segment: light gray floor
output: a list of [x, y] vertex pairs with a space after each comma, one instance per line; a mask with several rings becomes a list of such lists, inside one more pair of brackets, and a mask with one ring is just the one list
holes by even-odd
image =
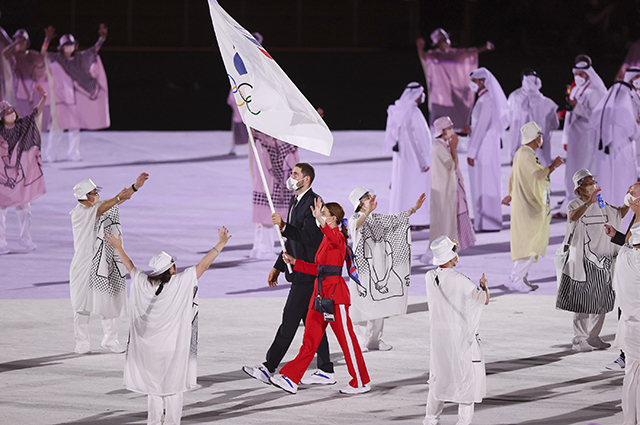
[[[261, 363], [278, 325], [288, 285], [266, 289], [266, 276], [272, 263], [247, 258], [253, 240], [247, 151], [234, 158], [228, 157], [230, 133], [145, 133], [83, 132], [81, 149], [86, 161], [78, 163], [63, 162], [45, 165], [48, 193], [33, 203], [33, 236], [39, 250], [31, 253], [14, 253], [0, 258], [0, 424], [143, 424], [146, 417], [146, 397], [122, 389], [123, 356], [99, 350], [100, 320], [91, 321], [95, 353], [82, 356], [73, 354], [72, 314], [68, 297], [68, 267], [74, 251], [68, 213], [76, 205], [71, 189], [76, 182], [89, 176], [103, 188], [103, 199], [114, 195], [120, 189], [131, 184], [142, 170], [152, 174], [148, 184], [120, 208], [126, 247], [134, 262], [146, 268], [151, 255], [162, 248], [177, 257], [179, 267], [193, 264], [217, 241], [217, 228], [224, 223], [234, 236], [214, 267], [200, 279], [199, 388], [186, 393], [183, 423], [273, 424], [344, 424], [421, 423], [426, 400], [429, 353], [428, 315], [423, 276], [428, 267], [417, 261], [428, 245], [428, 231], [414, 232], [412, 282], [409, 315], [387, 319], [384, 339], [395, 347], [392, 351], [364, 353], [374, 389], [366, 395], [347, 397], [336, 392], [347, 380], [346, 366], [331, 332], [330, 345], [337, 361], [338, 386], [326, 388], [303, 388], [294, 396], [252, 380], [239, 370], [242, 365]], [[565, 223], [553, 221], [548, 255], [533, 266], [529, 279], [541, 287], [529, 295], [507, 295], [501, 286], [510, 271], [508, 208], [504, 207], [505, 231], [478, 235], [477, 246], [462, 253], [459, 270], [475, 280], [486, 271], [494, 297], [482, 316], [481, 332], [487, 366], [487, 399], [476, 407], [475, 424], [621, 424], [620, 396], [623, 374], [604, 370], [604, 365], [618, 357], [616, 349], [578, 354], [571, 351], [571, 314], [554, 309], [556, 288], [553, 256], [564, 235]], [[382, 212], [388, 212], [390, 161], [381, 151], [382, 132], [336, 132], [336, 142], [330, 158], [301, 151], [301, 158], [315, 164], [318, 177], [313, 188], [327, 200], [336, 200], [346, 207], [349, 191], [361, 184], [376, 190]], [[553, 205], [563, 196], [562, 168], [552, 177]], [[8, 221], [10, 247], [18, 247], [16, 215], [10, 210]], [[614, 340], [616, 315], [609, 314], [602, 333], [606, 341]], [[447, 407], [442, 424], [455, 424], [455, 406]], [[300, 331], [285, 360], [293, 358], [302, 341]], [[117, 321], [122, 341], [126, 341], [127, 319]], [[503, 157], [503, 192], [509, 175], [508, 159]]]

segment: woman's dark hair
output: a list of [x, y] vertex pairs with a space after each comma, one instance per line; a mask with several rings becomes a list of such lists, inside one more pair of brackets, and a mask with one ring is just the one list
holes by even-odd
[[172, 269], [170, 267], [169, 269], [162, 273], [162, 274], [155, 276], [148, 276], [148, 278], [149, 282], [153, 285], [158, 285], [166, 283], [170, 280], [172, 275], [170, 270]]
[[340, 229], [344, 236], [346, 241], [349, 237], [347, 227], [342, 223], [345, 216], [344, 208], [338, 203], [334, 202], [330, 202], [323, 205], [329, 210], [331, 215], [337, 217], [337, 223], [340, 223]]

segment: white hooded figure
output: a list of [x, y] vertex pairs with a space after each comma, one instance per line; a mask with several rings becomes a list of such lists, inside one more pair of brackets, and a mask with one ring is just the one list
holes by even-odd
[[624, 81], [616, 81], [593, 110], [590, 121], [593, 148], [592, 162], [590, 167], [602, 188], [602, 196], [608, 202], [614, 205], [622, 205], [629, 185], [636, 182], [638, 175], [636, 157], [634, 151], [634, 142], [639, 139], [640, 128], [638, 124], [638, 97], [637, 90], [633, 84], [640, 86], [640, 68], [630, 68], [625, 72]]
[[[418, 105], [425, 100], [424, 88], [416, 82], [411, 82], [407, 86], [399, 99], [386, 110], [388, 114], [385, 133], [384, 149], [385, 153], [392, 152], [393, 159], [392, 168], [390, 203], [389, 213], [393, 214], [408, 209], [422, 193], [428, 194], [425, 203], [429, 204], [431, 153], [432, 137], [426, 120]], [[429, 225], [429, 208], [422, 208], [411, 217], [411, 224], [416, 225]]]
[[475, 232], [484, 231], [498, 231], [502, 229], [501, 194], [501, 168], [500, 153], [501, 139], [508, 124], [508, 105], [506, 97], [499, 83], [491, 72], [485, 68], [479, 68], [470, 74], [471, 81], [470, 86], [471, 90], [477, 93], [477, 99], [472, 111], [468, 155], [471, 196], [474, 216], [474, 228]]
[[570, 200], [575, 198], [572, 176], [580, 169], [589, 168], [593, 154], [593, 149], [589, 134], [592, 112], [596, 107], [607, 90], [605, 84], [592, 67], [590, 58], [585, 55], [579, 55], [573, 69], [575, 84], [568, 97], [567, 102], [573, 109], [567, 112], [565, 119], [563, 133], [563, 142], [566, 152], [565, 187], [566, 196], [560, 211], [565, 211]]
[[524, 124], [532, 121], [538, 123], [542, 130], [543, 138], [546, 142], [535, 152], [543, 167], [551, 166], [551, 148], [550, 139], [551, 131], [558, 129], [559, 125], [557, 114], [558, 105], [552, 100], [541, 93], [542, 81], [533, 69], [527, 68], [521, 72], [522, 85], [508, 96], [509, 114], [509, 129], [507, 137], [511, 160], [513, 160], [515, 153], [521, 146], [521, 137], [520, 130]]

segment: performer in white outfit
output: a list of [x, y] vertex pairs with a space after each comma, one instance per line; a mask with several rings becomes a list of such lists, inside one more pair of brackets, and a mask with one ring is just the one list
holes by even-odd
[[[399, 99], [387, 109], [388, 116], [386, 125], [384, 147], [385, 153], [393, 153], [390, 206], [389, 213], [394, 215], [398, 211], [407, 210], [422, 193], [426, 193], [428, 202], [430, 187], [431, 146], [432, 142], [429, 128], [425, 118], [417, 105], [425, 100], [424, 89], [418, 83], [412, 82], [407, 86]], [[429, 209], [423, 209], [412, 216], [411, 223], [417, 226], [429, 224]]]
[[100, 347], [119, 353], [124, 352], [124, 348], [119, 344], [115, 327], [115, 318], [122, 316], [126, 309], [126, 270], [112, 248], [105, 244], [105, 237], [107, 233], [121, 234], [118, 205], [130, 198], [132, 194], [140, 188], [148, 178], [148, 174], [142, 173], [131, 187], [123, 189], [116, 197], [101, 202], [97, 187], [90, 178], [79, 182], [74, 188], [74, 194], [79, 204], [70, 212], [73, 230], [75, 251], [70, 268], [70, 294], [72, 306], [74, 310], [74, 329], [76, 345], [75, 352], [81, 354], [90, 353], [89, 321], [90, 313], [101, 315], [104, 336]]
[[541, 93], [542, 81], [533, 69], [527, 68], [522, 71], [521, 76], [522, 85], [508, 96], [509, 114], [509, 130], [506, 134], [512, 163], [516, 152], [521, 146], [521, 136], [520, 129], [525, 123], [534, 121], [541, 127], [543, 138], [546, 142], [535, 153], [543, 167], [547, 167], [552, 164], [551, 155], [551, 131], [558, 129], [559, 123], [557, 113], [558, 105], [552, 100]]
[[468, 277], [452, 269], [458, 264], [457, 245], [446, 236], [441, 236], [431, 243], [435, 263], [439, 267], [426, 273], [426, 282], [431, 328], [429, 379], [429, 391], [424, 425], [438, 425], [446, 401], [458, 403], [458, 425], [470, 424], [473, 416], [474, 404], [481, 402], [486, 393], [486, 378], [484, 360], [478, 334], [479, 321], [483, 306], [488, 304], [490, 297], [484, 273], [480, 281], [480, 287], [476, 286]]
[[623, 350], [626, 356], [625, 375], [623, 382], [622, 397], [622, 407], [624, 414], [624, 425], [638, 425], [640, 417], [640, 223], [636, 223], [631, 228], [631, 236], [628, 243], [620, 249], [613, 278], [613, 284], [620, 308], [621, 314], [614, 344]]
[[471, 73], [470, 89], [477, 93], [477, 99], [472, 111], [471, 126], [463, 129], [464, 133], [470, 134], [469, 146], [467, 154], [474, 219], [474, 228], [475, 232], [486, 231], [498, 231], [502, 230], [501, 193], [501, 170], [500, 151], [501, 139], [508, 124], [508, 106], [506, 97], [499, 83], [490, 71], [485, 68], [479, 68]]
[[602, 188], [602, 197], [614, 205], [621, 205], [627, 192], [629, 183], [637, 181], [638, 175], [634, 144], [640, 137], [640, 128], [638, 124], [638, 94], [633, 84], [640, 86], [640, 68], [630, 68], [625, 72], [624, 81], [617, 81], [602, 98], [592, 113], [590, 124], [594, 138], [592, 139], [593, 145], [592, 170]]
[[178, 273], [176, 264], [170, 255], [163, 251], [156, 253], [148, 265], [154, 270], [148, 277], [142, 269], [135, 266], [123, 248], [121, 235], [107, 235], [108, 244], [114, 248], [131, 276], [131, 296], [130, 333], [124, 372], [124, 384], [127, 389], [148, 395], [148, 425], [180, 425], [184, 392], [196, 385], [197, 368], [198, 318], [198, 280], [218, 256], [231, 236], [226, 228], [219, 229], [219, 243], [203, 257], [198, 264]]
[[348, 220], [348, 231], [352, 238], [355, 263], [360, 283], [350, 280], [349, 285], [351, 300], [350, 318], [360, 328], [358, 333], [363, 337], [362, 345], [369, 350], [389, 351], [393, 347], [382, 340], [384, 317], [406, 314], [411, 272], [411, 239], [409, 217], [421, 208], [427, 196], [423, 193], [411, 208], [394, 215], [384, 215], [373, 212], [377, 207], [376, 196], [371, 194], [365, 187], [361, 186], [354, 189], [348, 197], [356, 212]]
[[511, 273], [505, 285], [510, 290], [520, 292], [527, 292], [537, 289], [537, 285], [530, 284], [527, 279], [528, 272], [533, 263], [537, 261], [539, 256], [544, 256], [549, 242], [550, 218], [550, 194], [551, 190], [549, 177], [553, 171], [563, 163], [562, 158], [557, 157], [551, 165], [543, 168], [534, 151], [541, 149], [544, 141], [542, 130], [538, 124], [532, 121], [527, 123], [520, 128], [521, 136], [521, 148], [516, 152], [509, 180], [509, 193], [503, 200], [503, 204], [511, 206], [511, 225], [510, 244], [511, 254], [514, 265]]
[[467, 199], [463, 177], [459, 164], [457, 151], [458, 143], [458, 137], [453, 130], [453, 123], [449, 117], [445, 116], [434, 120], [434, 138], [432, 150], [432, 167], [430, 207], [430, 242], [441, 236], [449, 236], [459, 241], [459, 252], [474, 244], [476, 240], [469, 214]]
[[[579, 55], [573, 70], [575, 84], [567, 98], [568, 110], [565, 119], [563, 131], [563, 144], [566, 151], [565, 190], [565, 198], [560, 210], [565, 211], [570, 200], [575, 199], [572, 177], [578, 170], [589, 167], [593, 153], [593, 145], [589, 133], [589, 125], [593, 111], [607, 90], [605, 84], [593, 68], [589, 57], [585, 55]], [[559, 214], [564, 217], [564, 213]]]

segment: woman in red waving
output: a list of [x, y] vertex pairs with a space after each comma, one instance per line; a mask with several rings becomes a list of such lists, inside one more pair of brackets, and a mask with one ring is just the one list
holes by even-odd
[[358, 394], [370, 391], [370, 380], [358, 341], [349, 316], [350, 296], [349, 288], [342, 277], [342, 266], [345, 261], [347, 232], [344, 222], [344, 209], [337, 203], [328, 203], [323, 205], [321, 199], [317, 198], [312, 209], [318, 225], [325, 236], [315, 256], [315, 263], [308, 263], [285, 254], [283, 256], [285, 262], [294, 265], [294, 270], [317, 276], [315, 283], [315, 296], [312, 300], [307, 314], [302, 347], [295, 359], [287, 363], [278, 374], [270, 378], [272, 384], [292, 394], [297, 392], [298, 385], [314, 355], [328, 324], [330, 324], [344, 354], [351, 380], [348, 386], [339, 391], [345, 394]]

